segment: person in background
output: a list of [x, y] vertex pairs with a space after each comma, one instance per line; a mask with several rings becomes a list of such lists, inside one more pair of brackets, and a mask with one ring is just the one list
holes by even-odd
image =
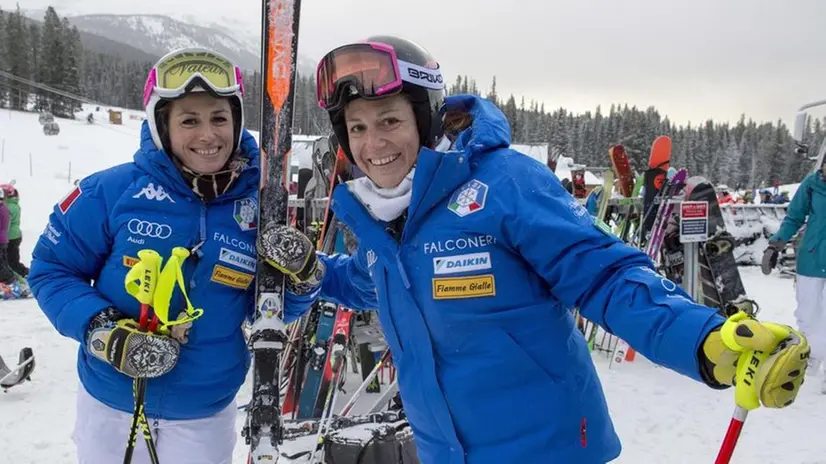
[[21, 219], [21, 209], [19, 203], [19, 192], [13, 185], [5, 184], [0, 187], [4, 194], [5, 202], [10, 214], [10, 223], [8, 229], [8, 252], [7, 254], [9, 267], [16, 273], [24, 278], [27, 277], [29, 270], [20, 260], [20, 247], [22, 240], [22, 233], [20, 225]]
[[787, 213], [778, 231], [769, 240], [769, 245], [764, 251], [762, 263], [762, 272], [768, 275], [777, 264], [779, 254], [805, 223], [806, 231], [796, 257], [796, 292], [797, 308], [794, 313], [798, 328], [810, 341], [811, 353], [810, 362], [811, 372], [816, 374], [821, 370], [826, 354], [826, 288], [826, 244], [823, 239], [826, 235], [826, 164], [819, 170], [811, 173], [804, 178], [787, 209]]
[[10, 213], [5, 201], [5, 196], [4, 191], [0, 188], [0, 283], [9, 284], [15, 280], [15, 275], [8, 263], [8, 233], [10, 222]]

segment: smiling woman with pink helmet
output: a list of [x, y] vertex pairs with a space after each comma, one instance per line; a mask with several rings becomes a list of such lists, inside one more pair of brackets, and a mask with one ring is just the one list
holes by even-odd
[[[510, 149], [510, 128], [504, 115], [493, 103], [474, 95], [445, 96], [440, 65], [422, 47], [399, 37], [379, 36], [335, 48], [322, 58], [317, 71], [319, 104], [327, 110], [343, 150], [367, 176], [336, 187], [331, 208], [360, 243], [353, 257], [314, 255], [308, 241], [292, 228], [276, 227], [260, 232], [261, 253], [305, 285], [306, 298], [288, 303], [286, 323], [301, 315], [316, 296], [358, 309], [376, 309], [398, 371], [399, 389], [423, 464], [605, 463], [619, 456], [620, 446], [587, 345], [568, 308], [578, 307], [584, 316], [621, 337], [650, 360], [717, 389], [732, 385], [737, 353], [724, 347], [719, 330], [725, 319], [713, 309], [695, 303], [673, 283], [658, 275], [647, 256], [598, 227], [546, 166]], [[768, 407], [785, 407], [795, 398], [807, 365], [799, 360], [809, 353], [805, 338], [791, 330], [793, 335], [759, 371], [761, 400]], [[751, 318], [738, 323], [737, 341], [749, 346], [771, 346], [778, 341], [765, 325]], [[291, 267], [276, 250], [286, 236], [293, 243], [305, 243], [306, 254], [301, 266]]]

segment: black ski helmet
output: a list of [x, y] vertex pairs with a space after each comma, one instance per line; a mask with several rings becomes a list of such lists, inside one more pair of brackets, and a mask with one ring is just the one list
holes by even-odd
[[[407, 96], [412, 105], [420, 138], [420, 144], [430, 148], [435, 147], [443, 133], [440, 111], [445, 99], [445, 93], [444, 88], [438, 90], [421, 86], [408, 81], [404, 79], [401, 93]], [[440, 69], [439, 65], [429, 52], [419, 45], [407, 39], [395, 36], [385, 35], [370, 36], [363, 41], [385, 44], [393, 47], [398, 59], [423, 67], [433, 69]], [[344, 118], [344, 109], [342, 108], [328, 112], [333, 130], [343, 151], [350, 161], [355, 164], [353, 156], [350, 150], [348, 134]], [[360, 97], [356, 95], [348, 98], [348, 102]], [[438, 79], [444, 78], [439, 74]]]

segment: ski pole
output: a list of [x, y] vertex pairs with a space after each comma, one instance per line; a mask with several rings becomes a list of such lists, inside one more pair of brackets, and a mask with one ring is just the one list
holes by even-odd
[[[140, 302], [139, 326], [141, 330], [152, 332], [167, 331], [174, 326], [194, 321], [203, 314], [203, 309], [195, 309], [187, 296], [182, 268], [183, 263], [190, 253], [185, 247], [174, 247], [168, 260], [161, 271], [162, 257], [153, 250], [142, 250], [138, 252], [140, 260], [127, 274], [125, 281], [126, 290]], [[133, 454], [138, 427], [141, 427], [152, 464], [158, 464], [159, 460], [144, 407], [147, 379], [137, 377], [133, 383], [135, 399], [135, 410], [130, 430], [124, 464], [128, 464]], [[186, 316], [172, 320], [169, 311], [171, 299], [177, 283], [186, 304]]]
[[738, 322], [750, 317], [744, 311], [740, 311], [727, 319], [721, 330], [721, 337], [727, 348], [741, 353], [737, 363], [735, 389], [735, 402], [736, 406], [716, 459], [714, 464], [729, 464], [745, 421], [750, 410], [757, 409], [760, 405], [760, 401], [756, 386], [753, 380], [754, 374], [760, 366], [776, 348], [779, 342], [790, 336], [788, 329], [780, 325], [769, 323], [762, 323], [775, 334], [777, 342], [771, 348], [764, 351], [750, 350], [741, 346], [735, 341], [734, 334]]
[[326, 398], [319, 425], [319, 429], [316, 438], [316, 445], [309, 462], [311, 464], [315, 464], [316, 455], [322, 450], [325, 437], [325, 433], [329, 433], [329, 425], [331, 424], [334, 412], [334, 405], [339, 385], [345, 354], [347, 340], [343, 334], [336, 334], [332, 343], [331, 357], [333, 376]]
[[[156, 251], [144, 249], [138, 252], [139, 261], [127, 272], [125, 283], [126, 290], [139, 301], [140, 305], [139, 325], [141, 330], [149, 330], [150, 326], [157, 326], [157, 316], [153, 315], [150, 323], [151, 306], [153, 299], [161, 262], [161, 257]], [[144, 413], [144, 405], [146, 390], [146, 379], [139, 377], [133, 380], [133, 388], [135, 399], [135, 406], [132, 419], [123, 464], [130, 464], [134, 452], [138, 426], [143, 424], [144, 434], [152, 463], [157, 464], [158, 460], [156, 449]], [[141, 284], [136, 284], [137, 280]]]
[[377, 376], [379, 372], [390, 357], [390, 351], [389, 348], [384, 351], [381, 358], [351, 397], [339, 413], [340, 416], [348, 416], [350, 411], [362, 394]]

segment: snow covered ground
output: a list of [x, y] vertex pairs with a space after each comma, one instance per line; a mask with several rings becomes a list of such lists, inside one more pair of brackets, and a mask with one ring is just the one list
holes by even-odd
[[[668, 370], [657, 367], [640, 356], [635, 362], [609, 368], [607, 357], [595, 353], [594, 359], [600, 374], [617, 430], [624, 444], [624, 452], [615, 463], [713, 463], [733, 408], [733, 392], [712, 390]], [[73, 426], [75, 395], [78, 385], [75, 369], [76, 343], [57, 334], [33, 300], [8, 302], [0, 301], [0, 352], [6, 360], [14, 360], [20, 347], [31, 346], [36, 353], [37, 367], [32, 381], [0, 395], [0, 462], [18, 464], [75, 462], [75, 454], [70, 435]], [[111, 126], [98, 117], [99, 124], [89, 125], [84, 121], [59, 121], [61, 134], [49, 138], [43, 135], [36, 115], [0, 110], [0, 182], [16, 179], [21, 195], [24, 239], [22, 253], [26, 260], [54, 204], [70, 191], [74, 180], [99, 169], [130, 160], [136, 147], [140, 122], [124, 116], [124, 126]], [[733, 463], [826, 464], [826, 445], [820, 439], [826, 427], [826, 397], [818, 393], [819, 378], [810, 378], [804, 385], [797, 403], [784, 410], [756, 410], [748, 417]], [[762, 318], [793, 324], [794, 292], [792, 279], [762, 275], [758, 268], [742, 268], [742, 273], [747, 291], [760, 305]], [[240, 432], [245, 413], [238, 412], [239, 439], [235, 455], [237, 463], [245, 463], [245, 452]], [[245, 403], [249, 397], [249, 384], [239, 394], [238, 403]], [[484, 419], [484, 407], [480, 405], [480, 420]], [[358, 376], [351, 375], [351, 390]]]

